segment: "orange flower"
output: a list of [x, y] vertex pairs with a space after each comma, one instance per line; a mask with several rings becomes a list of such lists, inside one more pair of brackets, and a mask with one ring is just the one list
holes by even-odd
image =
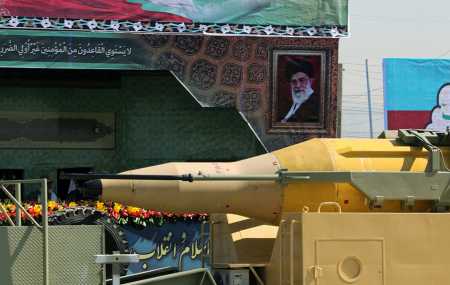
[[42, 208], [40, 204], [36, 204], [32, 207], [33, 211], [32, 209], [33, 214], [31, 214], [35, 217], [37, 217], [41, 215], [41, 210]]
[[120, 203], [114, 203], [113, 211], [116, 213], [119, 213], [120, 211], [123, 207]]
[[[162, 225], [166, 220], [175, 221], [179, 219], [190, 220], [204, 221], [208, 219], [208, 214], [204, 213], [181, 213], [163, 212], [152, 210], [148, 210], [137, 207], [123, 205], [119, 203], [96, 201], [80, 201], [67, 203], [58, 203], [55, 201], [50, 200], [48, 203], [48, 214], [52, 215], [54, 211], [63, 211], [67, 208], [72, 207], [91, 207], [95, 206], [96, 210], [116, 219], [119, 223], [124, 224], [130, 221], [141, 225], [152, 224]], [[27, 212], [31, 214], [34, 218], [39, 218], [42, 214], [42, 206], [38, 204], [23, 203]], [[8, 202], [5, 206], [10, 217], [14, 217], [16, 213], [16, 206], [12, 203]], [[0, 224], [4, 224], [5, 215], [0, 216]], [[22, 219], [26, 219], [25, 215], [22, 211]], [[128, 219], [130, 217], [133, 219]]]
[[96, 208], [98, 211], [105, 212], [106, 209], [104, 203], [100, 201], [97, 201], [96, 204]]
[[129, 206], [127, 208], [128, 215], [132, 217], [139, 217], [141, 216], [141, 212], [142, 212], [141, 208]]
[[16, 205], [13, 203], [9, 203], [5, 205], [6, 210], [10, 212], [14, 212], [16, 209]]
[[48, 210], [53, 211], [57, 209], [58, 209], [58, 205], [55, 201], [51, 200], [48, 203]]

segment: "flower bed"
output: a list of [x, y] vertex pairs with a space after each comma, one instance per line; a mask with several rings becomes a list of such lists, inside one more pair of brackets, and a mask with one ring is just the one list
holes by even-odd
[[[180, 221], [195, 221], [199, 222], [208, 220], [208, 215], [205, 213], [180, 213], [164, 212], [152, 210], [148, 210], [136, 207], [123, 205], [119, 203], [112, 202], [92, 201], [69, 202], [69, 203], [53, 201], [48, 201], [48, 213], [49, 217], [56, 216], [59, 214], [79, 208], [93, 208], [98, 212], [104, 215], [113, 218], [118, 224], [132, 224], [146, 227], [152, 225], [161, 226], [166, 222], [174, 223]], [[42, 205], [35, 203], [24, 203], [24, 207], [33, 218], [40, 220], [42, 212]], [[16, 216], [16, 205], [10, 201], [1, 202], [6, 209], [8, 215], [14, 220]], [[9, 225], [6, 215], [0, 211], [0, 226]], [[30, 224], [30, 222], [24, 213], [21, 213], [21, 218], [24, 224]]]

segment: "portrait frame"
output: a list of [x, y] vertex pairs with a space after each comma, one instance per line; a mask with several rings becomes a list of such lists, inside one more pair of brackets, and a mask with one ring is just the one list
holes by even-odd
[[[330, 79], [329, 52], [327, 49], [293, 49], [292, 47], [286, 48], [282, 48], [271, 49], [270, 58], [270, 66], [271, 76], [270, 87], [271, 97], [270, 95], [269, 124], [268, 133], [290, 133], [313, 134], [327, 134], [329, 131], [328, 117], [330, 101], [330, 90], [329, 77]], [[307, 62], [312, 66], [311, 84], [311, 88], [314, 92], [312, 96], [300, 106], [296, 113], [302, 112], [303, 117], [291, 121], [281, 122], [293, 105], [290, 81], [285, 74], [288, 62], [292, 62], [296, 63]], [[302, 107], [307, 108], [302, 110]]]

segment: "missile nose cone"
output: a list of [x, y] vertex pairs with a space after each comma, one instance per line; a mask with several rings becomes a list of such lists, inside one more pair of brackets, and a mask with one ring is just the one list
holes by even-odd
[[97, 198], [102, 195], [103, 189], [102, 183], [100, 179], [92, 179], [94, 180], [89, 180], [83, 183], [83, 184], [80, 190], [84, 198]]

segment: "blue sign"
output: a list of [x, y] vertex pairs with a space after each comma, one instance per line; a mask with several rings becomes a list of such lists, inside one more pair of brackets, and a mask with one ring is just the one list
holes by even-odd
[[140, 254], [140, 262], [129, 265], [127, 274], [131, 274], [154, 269], [166, 267], [174, 267], [185, 270], [188, 270], [202, 267], [202, 259], [205, 263], [209, 252], [209, 223], [204, 223], [202, 234], [202, 223], [198, 222], [178, 222], [174, 223], [167, 223], [160, 227], [156, 226], [151, 226], [140, 229], [129, 225], [124, 225], [125, 234], [129, 244], [130, 252]]
[[391, 129], [414, 128], [442, 131], [446, 130], [450, 125], [450, 60], [446, 59], [404, 59], [390, 58], [384, 60], [384, 93], [386, 128]]

